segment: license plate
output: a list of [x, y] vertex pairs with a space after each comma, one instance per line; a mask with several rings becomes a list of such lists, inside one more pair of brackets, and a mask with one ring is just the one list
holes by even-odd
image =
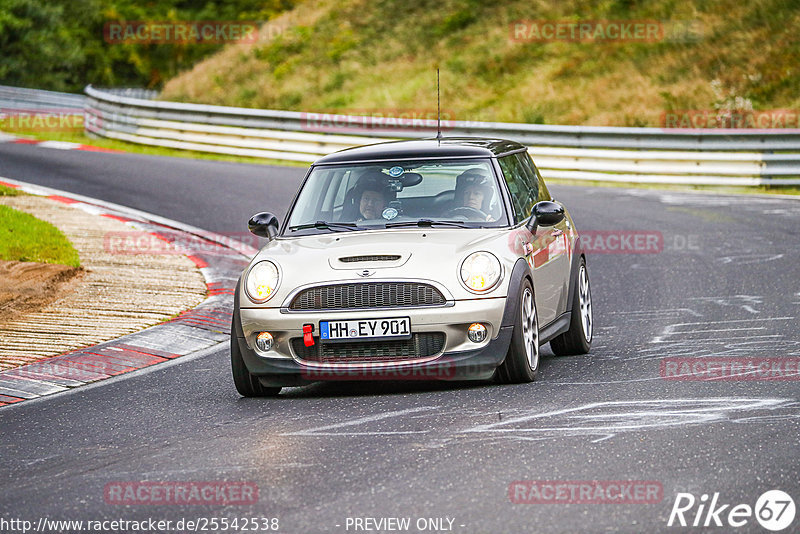
[[352, 320], [320, 321], [320, 340], [325, 342], [370, 340], [411, 338], [410, 318], [406, 317], [393, 318]]

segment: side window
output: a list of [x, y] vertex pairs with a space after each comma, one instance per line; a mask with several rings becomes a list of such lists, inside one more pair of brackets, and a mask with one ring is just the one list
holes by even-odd
[[536, 186], [535, 173], [532, 177], [529, 173], [533, 172], [532, 165], [529, 168], [524, 161], [528, 154], [514, 154], [500, 158], [498, 160], [510, 193], [514, 210], [514, 224], [519, 223], [527, 219], [530, 215], [533, 204], [538, 200], [538, 189]]
[[350, 177], [351, 172], [348, 170], [345, 174], [341, 179], [336, 195], [333, 201], [333, 205], [334, 209], [342, 207], [345, 199], [345, 195]]
[[535, 201], [541, 200], [540, 196], [541, 194], [539, 177], [530, 155], [526, 152], [515, 154], [520, 160], [522, 165], [525, 170], [525, 177], [533, 196], [533, 198], [538, 199]]
[[323, 199], [319, 214], [328, 218], [341, 212], [347, 186], [351, 172], [349, 170], [344, 173], [337, 171], [331, 171], [327, 181], [324, 186], [323, 191]]
[[539, 192], [538, 201], [551, 201], [552, 198], [542, 177], [537, 167], [534, 164], [534, 168], [539, 186]]

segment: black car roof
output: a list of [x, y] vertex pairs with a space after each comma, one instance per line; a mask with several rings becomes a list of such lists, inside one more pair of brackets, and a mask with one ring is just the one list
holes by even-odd
[[314, 165], [384, 160], [477, 157], [495, 157], [528, 149], [523, 145], [511, 140], [471, 137], [445, 137], [438, 140], [434, 138], [380, 143], [346, 149], [324, 156], [316, 161]]

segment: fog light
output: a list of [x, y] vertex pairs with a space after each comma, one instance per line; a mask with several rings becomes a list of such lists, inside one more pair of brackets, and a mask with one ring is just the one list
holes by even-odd
[[262, 332], [257, 335], [256, 342], [256, 346], [259, 351], [263, 352], [267, 352], [272, 348], [273, 344], [273, 336], [268, 332]]
[[486, 338], [487, 334], [487, 330], [485, 326], [479, 323], [474, 323], [469, 326], [468, 331], [468, 337], [472, 342], [477, 343], [483, 342]]

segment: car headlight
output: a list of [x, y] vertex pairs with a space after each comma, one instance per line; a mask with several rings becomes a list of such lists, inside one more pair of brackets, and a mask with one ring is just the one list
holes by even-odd
[[249, 270], [245, 282], [245, 290], [249, 299], [255, 303], [261, 303], [265, 302], [271, 298], [275, 292], [280, 282], [280, 273], [275, 263], [265, 260], [257, 263]]
[[498, 259], [492, 253], [480, 251], [471, 254], [461, 263], [460, 276], [462, 282], [466, 288], [474, 292], [481, 293], [486, 292], [494, 288], [501, 278], [501, 265]]

